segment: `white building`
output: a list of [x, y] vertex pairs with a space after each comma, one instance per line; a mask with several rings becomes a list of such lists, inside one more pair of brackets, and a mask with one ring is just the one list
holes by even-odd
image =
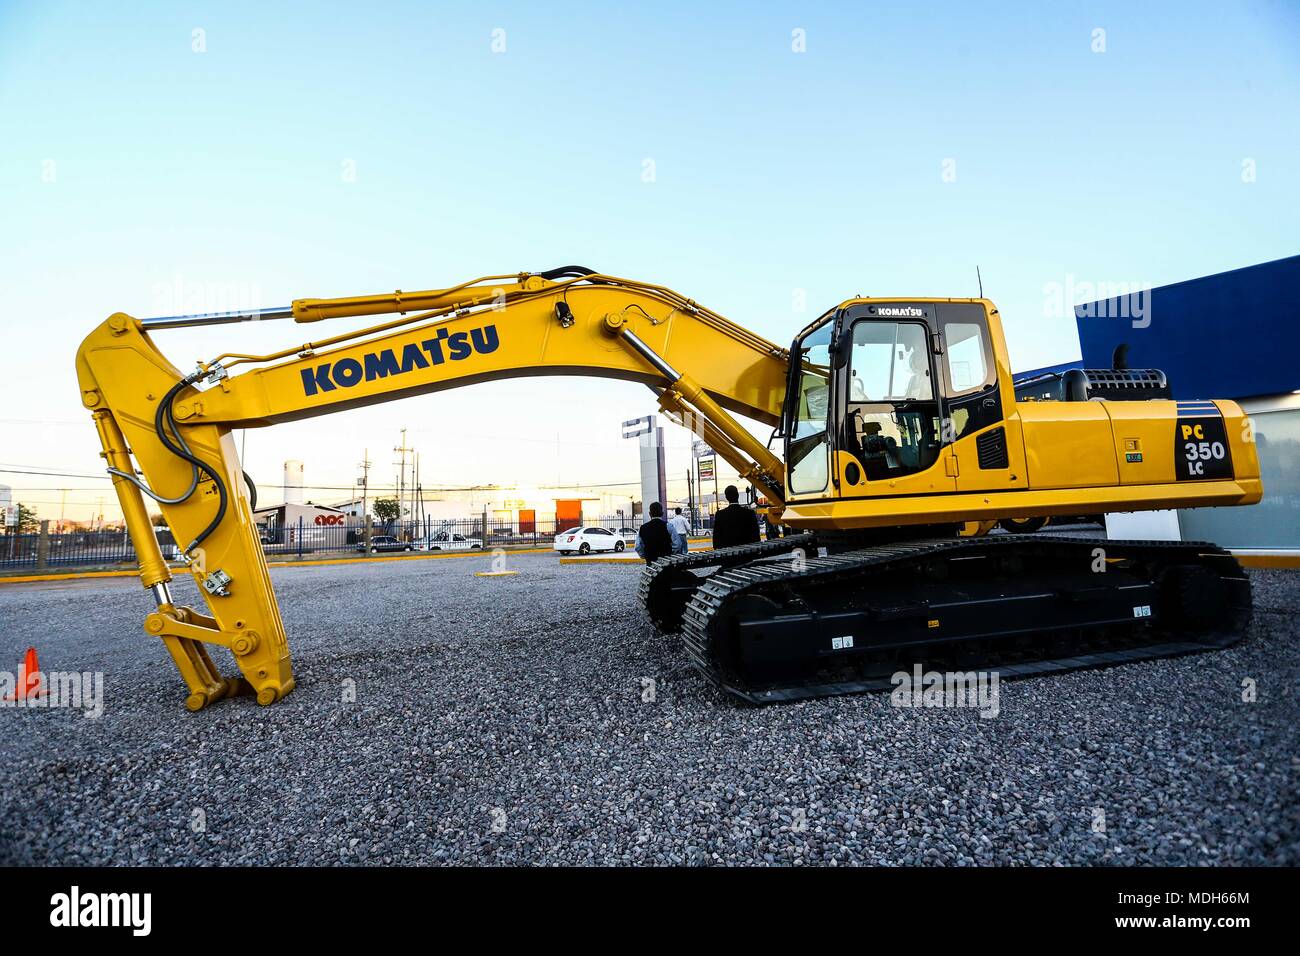
[[299, 504], [289, 503], [257, 509], [253, 515], [265, 543], [296, 544], [300, 539], [305, 543], [334, 538], [345, 538], [348, 526], [355, 526], [358, 522], [339, 509], [307, 502]]

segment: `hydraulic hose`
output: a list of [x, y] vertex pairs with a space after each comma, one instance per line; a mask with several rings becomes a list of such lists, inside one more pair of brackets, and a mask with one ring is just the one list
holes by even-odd
[[563, 278], [578, 278], [595, 274], [595, 271], [587, 267], [575, 265], [568, 265], [541, 272], [535, 274], [547, 280], [553, 280]]
[[[208, 475], [217, 486], [219, 502], [217, 514], [211, 522], [184, 550], [186, 556], [212, 533], [224, 517], [228, 504], [228, 491], [221, 477], [205, 463], [194, 455], [176, 425], [172, 405], [177, 394], [198, 379], [200, 375], [194, 374], [178, 382], [164, 397], [155, 414], [155, 429], [164, 447], [192, 465], [192, 475], [189, 487], [177, 497], [166, 497], [150, 488], [134, 474], [110, 467], [107, 472], [132, 482], [143, 493], [160, 504], [179, 504], [189, 499], [197, 488], [200, 472]], [[250, 510], [256, 510], [257, 489], [247, 472], [242, 472], [249, 493]], [[175, 436], [175, 444], [166, 432], [169, 425]]]
[[[202, 376], [197, 371], [177, 382], [164, 396], [155, 413], [155, 429], [161, 442], [167, 449], [193, 466], [197, 475], [200, 470], [212, 479], [218, 490], [218, 509], [211, 522], [183, 551], [187, 556], [215, 531], [225, 517], [228, 505], [228, 491], [222, 479], [213, 468], [194, 455], [180, 432], [174, 418], [173, 403], [177, 395], [185, 388], [191, 385]], [[169, 426], [175, 436], [175, 442], [167, 432]]]

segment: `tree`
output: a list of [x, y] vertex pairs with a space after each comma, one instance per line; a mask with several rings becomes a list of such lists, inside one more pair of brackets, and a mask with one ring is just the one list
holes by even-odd
[[376, 518], [385, 523], [398, 519], [399, 515], [399, 506], [396, 498], [376, 498], [373, 503], [373, 511]]
[[17, 505], [18, 519], [17, 533], [24, 534], [38, 533], [40, 524], [38, 517], [35, 511], [20, 503]]

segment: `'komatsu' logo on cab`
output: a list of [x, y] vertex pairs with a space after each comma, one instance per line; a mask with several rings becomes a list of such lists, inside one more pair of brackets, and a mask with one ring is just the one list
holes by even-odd
[[898, 317], [917, 318], [924, 317], [925, 313], [923, 309], [915, 307], [903, 307], [881, 306], [876, 309], [876, 314], [887, 317]]
[[446, 361], [461, 361], [476, 353], [487, 354], [495, 351], [499, 345], [498, 334], [494, 324], [466, 331], [451, 332], [446, 328], [438, 328], [435, 337], [404, 346], [400, 351], [389, 349], [365, 354], [361, 360], [347, 358], [325, 363], [301, 371], [305, 396], [311, 396], [341, 387], [348, 388], [365, 381], [370, 381], [442, 364]]

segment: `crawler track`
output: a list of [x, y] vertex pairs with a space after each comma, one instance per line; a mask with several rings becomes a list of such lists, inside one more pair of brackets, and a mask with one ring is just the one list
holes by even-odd
[[694, 552], [662, 558], [647, 567], [642, 577], [638, 597], [651, 620], [661, 631], [676, 632], [682, 626], [682, 614], [686, 605], [702, 581], [718, 571], [791, 554], [798, 548], [809, 554], [816, 554], [816, 535], [802, 534], [715, 551]]
[[1231, 553], [1209, 543], [1114, 541], [1037, 534], [919, 540], [849, 550], [799, 561], [777, 559], [797, 546], [812, 548], [814, 536], [727, 550], [723, 561], [706, 553], [667, 559], [648, 570], [641, 589], [648, 613], [662, 626], [691, 583], [679, 575], [716, 565], [715, 572], [697, 581], [681, 612], [682, 635], [694, 667], [730, 694], [754, 704], [890, 688], [892, 674], [920, 663], [928, 670], [994, 670], [1008, 678], [1190, 653], [1228, 646], [1241, 637], [1252, 606], [1249, 582]]

